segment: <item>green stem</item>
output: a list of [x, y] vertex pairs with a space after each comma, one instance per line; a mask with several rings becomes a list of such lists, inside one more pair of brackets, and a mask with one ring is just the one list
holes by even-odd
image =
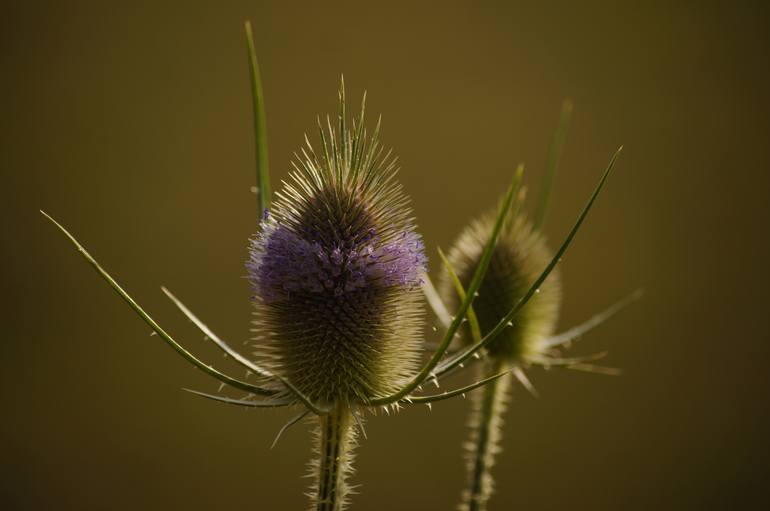
[[319, 450], [320, 458], [318, 465], [317, 488], [315, 495], [315, 511], [342, 511], [345, 507], [348, 490], [346, 483], [346, 478], [350, 470], [355, 444], [355, 434], [353, 428], [353, 416], [348, 406], [340, 403], [327, 415], [320, 416]]
[[[494, 463], [494, 457], [500, 450], [499, 442], [501, 436], [502, 416], [505, 411], [508, 392], [510, 385], [510, 373], [486, 385], [480, 397], [473, 397], [473, 411], [471, 417], [471, 433], [467, 460], [468, 464], [468, 487], [463, 493], [462, 502], [460, 509], [464, 511], [484, 511], [493, 489], [493, 479], [491, 475], [491, 468]], [[496, 360], [489, 364], [483, 364], [487, 367], [483, 374], [495, 374], [501, 371], [504, 364], [502, 360]]]

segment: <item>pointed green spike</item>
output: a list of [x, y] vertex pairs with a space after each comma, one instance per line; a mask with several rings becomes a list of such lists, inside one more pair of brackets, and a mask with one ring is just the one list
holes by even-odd
[[258, 205], [260, 218], [269, 206], [270, 200], [270, 184], [268, 162], [268, 154], [264, 100], [261, 76], [255, 49], [251, 23], [246, 20], [245, 27], [250, 74], [253, 106], [256, 160]]
[[255, 386], [228, 376], [203, 363], [179, 344], [155, 322], [99, 264], [74, 237], [60, 224], [41, 209], [42, 214], [67, 236], [80, 253], [97, 272], [128, 304], [152, 329], [160, 337], [184, 358], [200, 370], [224, 383], [244, 391], [260, 395], [274, 395], [275, 391]]
[[286, 399], [279, 399], [256, 401], [229, 398], [227, 397], [204, 393], [202, 392], [186, 388], [182, 388], [183, 391], [202, 397], [212, 400], [228, 404], [246, 407], [259, 408], [273, 408], [287, 406], [291, 405], [294, 401]]
[[[459, 278], [441, 248], [439, 246], [438, 251], [440, 258], [454, 285], [460, 301], [465, 300], [466, 296], [465, 290]], [[468, 320], [472, 338], [474, 343], [480, 342], [482, 338], [478, 319], [472, 306], [469, 306], [467, 310], [466, 316]]]
[[549, 148], [544, 176], [541, 185], [540, 196], [534, 219], [533, 226], [534, 230], [540, 230], [544, 224], [547, 213], [554, 177], [556, 173], [566, 139], [573, 108], [572, 102], [568, 99], [563, 102], [558, 124]]
[[479, 342], [461, 351], [439, 366], [435, 374], [440, 377], [461, 364], [476, 353], [494, 339], [503, 331], [537, 291], [559, 262], [574, 238], [603, 187], [622, 149], [622, 145], [615, 153], [611, 159], [593, 193], [570, 231], [550, 262], [524, 295], [504, 318]]
[[411, 397], [406, 398], [402, 401], [408, 404], [425, 404], [452, 398], [474, 390], [483, 386], [507, 374], [510, 371], [505, 371], [486, 378], [461, 388], [434, 395]]
[[401, 400], [412, 392], [429, 377], [438, 364], [448, 348], [474, 299], [476, 293], [481, 285], [492, 256], [493, 251], [507, 215], [520, 188], [523, 172], [523, 165], [519, 165], [500, 207], [491, 235], [480, 258], [479, 263], [468, 287], [466, 298], [462, 301], [454, 318], [448, 328], [441, 343], [428, 361], [418, 373], [400, 390], [391, 395], [370, 400], [368, 404], [374, 406], [391, 404]]

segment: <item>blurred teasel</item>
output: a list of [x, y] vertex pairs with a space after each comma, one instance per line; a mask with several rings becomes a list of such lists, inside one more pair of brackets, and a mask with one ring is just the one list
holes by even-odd
[[[543, 237], [523, 215], [510, 215], [495, 247], [487, 273], [474, 302], [473, 310], [481, 333], [488, 332], [495, 324], [525, 293], [529, 283], [533, 282], [552, 257]], [[543, 344], [553, 332], [558, 317], [562, 291], [560, 273], [556, 267], [547, 280], [537, 289], [535, 294], [521, 311], [516, 320], [486, 347], [485, 353], [489, 358], [498, 360], [502, 363], [532, 362], [542, 355], [544, 350]], [[457, 279], [466, 287], [477, 264], [485, 243], [489, 236], [494, 217], [488, 213], [466, 227], [452, 246], [444, 260], [447, 267], [451, 267]], [[445, 270], [439, 283], [439, 292], [450, 308], [456, 307], [458, 300], [457, 286], [449, 272]], [[470, 325], [466, 324], [461, 339], [467, 344], [472, 344], [473, 336]]]
[[[465, 347], [476, 345], [496, 330], [500, 333], [485, 345], [482, 363], [477, 366], [478, 378], [499, 373], [504, 367], [512, 370], [471, 397], [470, 438], [466, 444], [467, 486], [463, 492], [459, 509], [463, 511], [484, 511], [493, 489], [492, 467], [500, 448], [503, 418], [514, 377], [534, 395], [536, 391], [523, 370], [531, 365], [563, 367], [614, 374], [616, 370], [589, 363], [605, 354], [573, 358], [560, 356], [559, 348], [567, 345], [639, 296], [637, 292], [581, 325], [558, 335], [554, 335], [562, 296], [561, 274], [555, 266], [548, 279], [538, 279], [543, 268], [560, 260], [564, 245], [555, 257], [547, 245], [542, 229], [552, 182], [566, 134], [572, 106], [567, 100], [563, 105], [561, 119], [551, 146], [538, 206], [532, 222], [523, 211], [523, 190], [506, 217], [503, 229], [493, 250], [487, 271], [468, 314], [468, 320], [460, 331], [459, 344]], [[444, 267], [433, 303], [438, 303], [438, 314], [442, 316], [444, 307], [453, 310], [462, 301], [493, 230], [495, 212], [489, 212], [469, 224], [460, 234], [446, 256], [439, 250]], [[517, 307], [519, 311], [514, 320], [505, 315]], [[600, 183], [600, 188], [615, 160], [616, 153]], [[578, 226], [593, 201], [594, 195], [578, 221]]]

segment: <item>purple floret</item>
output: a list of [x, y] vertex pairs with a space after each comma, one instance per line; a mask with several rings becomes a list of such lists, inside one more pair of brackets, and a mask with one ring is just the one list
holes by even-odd
[[262, 233], [251, 241], [250, 258], [247, 263], [250, 279], [258, 296], [266, 303], [280, 302], [298, 293], [330, 294], [338, 296], [358, 290], [383, 289], [395, 286], [410, 288], [419, 285], [427, 263], [421, 238], [413, 231], [406, 231], [384, 244], [373, 229], [366, 235], [355, 241], [341, 240], [331, 245], [324, 245], [317, 241], [307, 241], [286, 226], [275, 222], [264, 222]]

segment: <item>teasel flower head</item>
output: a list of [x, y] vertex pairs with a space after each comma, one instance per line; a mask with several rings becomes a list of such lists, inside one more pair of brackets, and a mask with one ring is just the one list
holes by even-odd
[[[553, 257], [541, 232], [535, 230], [523, 214], [508, 218], [495, 248], [485, 277], [481, 284], [473, 306], [482, 334], [490, 331], [506, 313], [514, 307]], [[545, 342], [552, 334], [557, 323], [562, 292], [560, 273], [556, 267], [509, 326], [485, 348], [489, 356], [511, 362], [527, 362], [546, 351]], [[494, 216], [491, 212], [470, 223], [461, 233], [447, 254], [448, 261], [462, 283], [467, 288], [494, 225]], [[451, 310], [457, 307], [459, 300], [452, 280], [445, 271], [439, 285], [440, 294]], [[469, 326], [467, 322], [461, 333], [461, 339], [464, 344], [474, 343]]]
[[427, 265], [422, 240], [416, 231], [408, 199], [396, 179], [396, 159], [383, 149], [378, 139], [379, 124], [371, 135], [364, 127], [364, 107], [349, 127], [345, 120], [344, 94], [341, 89], [339, 122], [335, 128], [329, 121], [324, 129], [319, 121], [321, 151], [316, 151], [308, 141], [293, 163], [293, 170], [262, 221], [260, 232], [251, 240], [248, 273], [253, 286], [258, 340], [267, 368], [290, 381], [316, 403], [368, 402], [372, 397], [392, 394], [403, 380], [415, 371], [419, 356], [423, 312], [419, 288]]

